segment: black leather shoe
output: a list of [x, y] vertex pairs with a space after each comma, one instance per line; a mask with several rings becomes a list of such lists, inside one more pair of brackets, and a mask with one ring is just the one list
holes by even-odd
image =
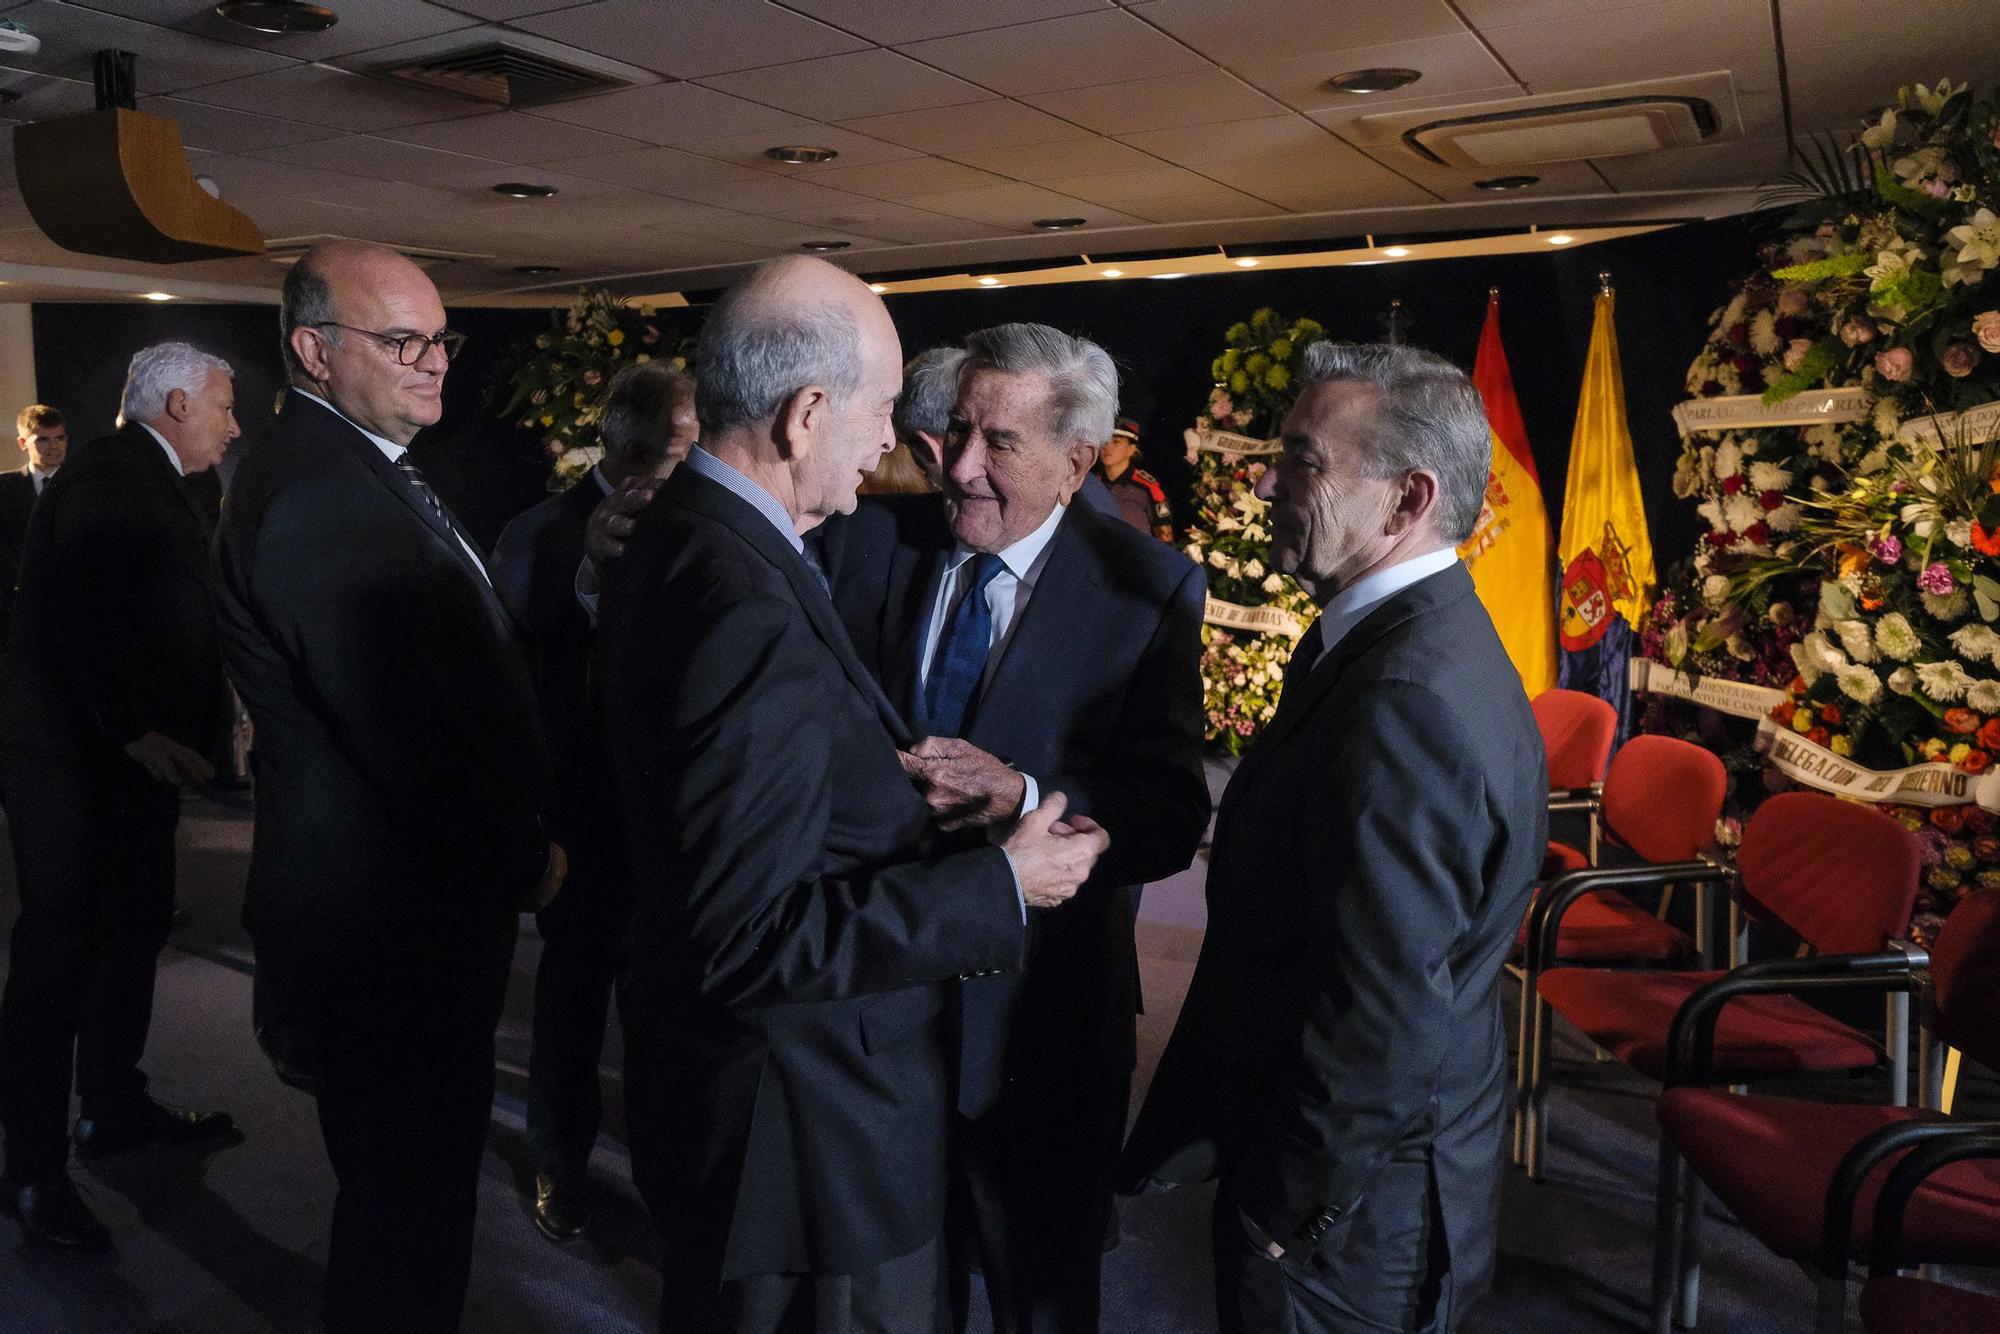
[[0, 1212], [19, 1221], [23, 1235], [32, 1242], [48, 1247], [93, 1252], [108, 1250], [111, 1236], [83, 1201], [66, 1173], [25, 1185], [0, 1180]]
[[575, 1240], [583, 1234], [587, 1209], [583, 1190], [548, 1175], [538, 1174], [535, 1179], [534, 1223], [544, 1235], [559, 1243]]
[[79, 1117], [74, 1130], [74, 1141], [79, 1157], [93, 1158], [151, 1145], [182, 1145], [228, 1136], [234, 1129], [233, 1118], [227, 1112], [180, 1109], [147, 1099], [132, 1110], [113, 1117]]

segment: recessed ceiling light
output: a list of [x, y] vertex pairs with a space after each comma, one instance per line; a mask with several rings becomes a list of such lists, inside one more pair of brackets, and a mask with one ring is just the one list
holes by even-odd
[[1558, 246], [1571, 244], [1575, 238], [1567, 233], [1556, 233], [1545, 238], [1549, 244]]
[[1240, 258], [1233, 261], [1237, 267], [1246, 269], [1257, 267], [1259, 263], [1258, 259], [1250, 258]]
[[1362, 259], [1358, 260], [1347, 261], [1349, 266], [1367, 266], [1383, 264], [1389, 261], [1378, 259]]
[[1101, 271], [1101, 276], [1107, 278], [1117, 278], [1123, 276], [1123, 271], [1116, 268], [1108, 268]]
[[884, 294], [889, 290], [886, 285], [878, 283], [869, 284], [869, 289], [876, 294]]
[[1188, 274], [1177, 272], [1175, 273], [1166, 273], [1149, 275], [1150, 278], [1157, 280], [1169, 280], [1185, 278]]
[[1395, 67], [1379, 67], [1347, 71], [1329, 79], [1326, 86], [1336, 91], [1360, 95], [1372, 94], [1399, 89], [1415, 82], [1421, 77], [1421, 72], [1414, 69]]
[[519, 274], [530, 276], [542, 276], [559, 272], [560, 266], [532, 264], [516, 265], [513, 271]]
[[296, 0], [224, 0], [214, 6], [214, 13], [223, 19], [262, 33], [281, 35], [293, 35], [320, 32], [332, 27], [339, 19], [334, 11], [322, 5]]
[[989, 287], [1002, 286], [1000, 278], [989, 276], [977, 278], [978, 285]]
[[144, 299], [155, 302], [164, 302], [174, 300], [176, 295], [162, 291], [153, 291], [140, 294]]
[[1407, 257], [1411, 252], [1407, 247], [1399, 246], [1389, 246], [1382, 249], [1382, 254], [1389, 257], [1396, 258]]
[[521, 199], [541, 199], [551, 197], [559, 193], [556, 187], [532, 183], [516, 182], [501, 182], [490, 187], [493, 192], [504, 196]]
[[1501, 192], [1522, 189], [1539, 183], [1539, 177], [1532, 175], [1508, 175], [1474, 181], [1476, 188], [1488, 191]]
[[1087, 225], [1086, 218], [1075, 216], [1061, 216], [1036, 219], [1032, 224], [1035, 229], [1055, 231], [1074, 229]]
[[827, 253], [843, 250], [850, 247], [851, 242], [844, 240], [810, 240], [801, 243], [800, 249], [810, 253]]
[[779, 162], [796, 165], [820, 164], [833, 160], [838, 156], [838, 150], [829, 147], [806, 145], [779, 145], [766, 150], [765, 156]]

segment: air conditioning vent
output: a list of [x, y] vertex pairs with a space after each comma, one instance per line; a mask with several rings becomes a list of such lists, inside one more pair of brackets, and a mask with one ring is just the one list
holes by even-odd
[[380, 77], [492, 106], [516, 108], [544, 104], [627, 86], [631, 81], [588, 69], [506, 43], [492, 43], [475, 48], [445, 53], [374, 71]]
[[1523, 111], [1505, 111], [1432, 120], [1406, 130], [1401, 137], [1416, 152], [1440, 164], [1485, 169], [1518, 167], [1577, 160], [1615, 157], [1697, 144], [1717, 130], [1716, 112], [1706, 100], [1690, 97], [1632, 97], [1569, 103]]

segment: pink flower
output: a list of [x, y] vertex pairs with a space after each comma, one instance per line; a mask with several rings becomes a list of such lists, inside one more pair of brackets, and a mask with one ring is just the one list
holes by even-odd
[[1871, 321], [1858, 318], [1851, 318], [1844, 323], [1840, 331], [1840, 336], [1844, 344], [1850, 347], [1858, 346], [1873, 341], [1876, 331]]
[[1944, 199], [1951, 193], [1951, 187], [1942, 177], [1930, 177], [1922, 182], [1920, 188], [1925, 194], [1937, 199]]
[[1982, 356], [1979, 349], [1969, 344], [1954, 343], [1947, 346], [1941, 355], [1941, 363], [1946, 373], [1954, 378], [1963, 378], [1971, 374]]
[[1804, 289], [1788, 288], [1780, 293], [1777, 303], [1777, 310], [1780, 315], [1794, 317], [1804, 315], [1808, 306], [1808, 298]]
[[1907, 382], [1914, 371], [1914, 355], [1908, 348], [1898, 347], [1878, 352], [1874, 358], [1875, 369], [1883, 378], [1895, 383]]
[[594, 369], [586, 369], [583, 373], [582, 379], [585, 384], [594, 386], [600, 383], [603, 377], [600, 372]]
[[1948, 566], [1942, 562], [1933, 562], [1918, 575], [1916, 582], [1921, 591], [1939, 597], [1950, 596], [1955, 590], [1956, 585]]
[[1988, 310], [1975, 315], [1972, 320], [1971, 331], [1983, 349], [1990, 353], [2000, 353], [2000, 310]]
[[1892, 566], [1900, 560], [1903, 550], [1902, 545], [1898, 539], [1892, 535], [1883, 535], [1870, 541], [1869, 549], [1878, 561]]
[[1783, 355], [1783, 365], [1787, 372], [1797, 371], [1814, 345], [1811, 339], [1798, 338], [1791, 340]]

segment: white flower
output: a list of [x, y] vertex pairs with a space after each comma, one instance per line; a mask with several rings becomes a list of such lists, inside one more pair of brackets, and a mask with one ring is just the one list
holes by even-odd
[[1696, 506], [1697, 513], [1713, 532], [1724, 530], [1726, 526], [1719, 501], [1707, 500]]
[[[1797, 526], [1800, 516], [1800, 508], [1795, 504], [1786, 503], [1766, 513], [1764, 521], [1771, 531], [1780, 533], [1793, 531]], [[1816, 477], [1815, 481], [1823, 480]]]
[[1823, 671], [1838, 671], [1851, 665], [1839, 648], [1835, 646], [1823, 631], [1814, 631], [1801, 641], [1807, 652]]
[[1265, 578], [1261, 586], [1264, 592], [1275, 595], [1283, 591], [1283, 582], [1280, 576], [1272, 574]]
[[1888, 688], [1898, 694], [1907, 696], [1916, 689], [1917, 677], [1909, 667], [1899, 667], [1892, 672], [1887, 679]]
[[1240, 530], [1243, 526], [1242, 522], [1229, 513], [1225, 512], [1218, 515], [1214, 524], [1216, 532], [1230, 532]]
[[1919, 664], [1916, 668], [1917, 677], [1924, 691], [1935, 703], [1952, 703], [1962, 698], [1972, 683], [1972, 679], [1960, 664], [1953, 662]]
[[1950, 595], [1941, 597], [1930, 594], [1921, 594], [1921, 600], [1927, 613], [1935, 619], [1948, 622], [1958, 621], [1964, 618], [1970, 606], [1970, 597], [1963, 588], [1958, 588]]
[[1904, 614], [1893, 612], [1882, 617], [1875, 627], [1874, 636], [1876, 645], [1884, 655], [1896, 660], [1906, 662], [1912, 659], [1921, 648], [1920, 639]]
[[1963, 90], [1964, 85], [1956, 85], [1948, 78], [1940, 79], [1935, 91], [1922, 83], [1915, 84], [1909, 95], [1928, 115], [1935, 117], [1940, 114], [1950, 97]]
[[1739, 291], [1726, 306], [1716, 321], [1717, 326], [1725, 328], [1733, 325], [1742, 319], [1746, 311], [1748, 296], [1747, 291]]
[[1184, 549], [1186, 555], [1198, 564], [1204, 560], [1204, 550], [1198, 542], [1190, 542]]
[[1760, 310], [1750, 322], [1749, 341], [1753, 350], [1766, 357], [1774, 355], [1783, 343], [1775, 331], [1776, 312], [1769, 310]]
[[1225, 569], [1229, 563], [1229, 559], [1225, 553], [1218, 549], [1210, 552], [1208, 556], [1208, 564], [1217, 569]]
[[1738, 533], [1744, 532], [1763, 519], [1764, 511], [1754, 498], [1746, 493], [1739, 493], [1725, 497], [1722, 503], [1722, 510], [1728, 529]]
[[1253, 558], [1242, 565], [1241, 571], [1242, 577], [1254, 580], [1259, 580], [1263, 578], [1266, 572], [1260, 560]]
[[[1886, 448], [1878, 445], [1862, 456], [1855, 466], [1858, 473], [1865, 475], [1878, 473], [1888, 466], [1888, 453]], [[1893, 421], [1888, 434], [1893, 435], [1894, 427]], [[1894, 415], [1893, 405], [1890, 405], [1890, 415]]]
[[1871, 149], [1878, 150], [1886, 149], [1894, 142], [1897, 126], [1897, 112], [1893, 107], [1884, 111], [1880, 120], [1874, 125], [1863, 131], [1861, 138], [1864, 145]]
[[1867, 663], [1875, 660], [1876, 650], [1870, 628], [1865, 621], [1854, 619], [1841, 621], [1834, 627], [1847, 653], [1858, 663]]
[[1789, 653], [1800, 676], [1811, 687], [1824, 672], [1815, 657], [1801, 641], [1790, 646]]
[[1969, 222], [1953, 228], [1947, 234], [1947, 248], [1957, 247], [1954, 258], [1944, 266], [1942, 275], [1945, 285], [1977, 283], [1984, 272], [2000, 266], [2000, 219], [1989, 209], [1981, 207]]
[[1882, 696], [1882, 683], [1873, 670], [1862, 665], [1840, 670], [1838, 677], [1838, 685], [1843, 694], [1863, 705], [1875, 704]]
[[1244, 526], [1243, 532], [1245, 540], [1256, 543], [1267, 543], [1270, 539], [1270, 535], [1267, 529], [1258, 523], [1249, 523]]
[[[1876, 433], [1885, 439], [1890, 439], [1894, 437], [1901, 423], [1901, 417], [1893, 400], [1885, 397], [1876, 401], [1872, 413], [1871, 424]], [[1871, 453], [1866, 458], [1874, 458], [1876, 453]], [[1865, 458], [1862, 467], [1866, 472]]]
[[1948, 541], [1962, 548], [1971, 548], [1971, 520], [1960, 519], [1947, 522], [1943, 533]]
[[1748, 467], [1749, 487], [1759, 492], [1787, 490], [1793, 480], [1793, 473], [1777, 465], [1766, 462], [1755, 462]]
[[1719, 481], [1735, 475], [1742, 469], [1741, 452], [1733, 437], [1726, 437], [1714, 450], [1713, 473]]
[[1969, 706], [1983, 713], [1990, 713], [2000, 712], [2000, 681], [1984, 679], [1976, 681], [1967, 691], [1967, 702]]
[[1966, 659], [1992, 661], [1996, 652], [2000, 652], [2000, 634], [1983, 624], [1973, 624], [1962, 627], [1951, 634], [1950, 641], [1955, 649]]
[[1684, 623], [1677, 622], [1666, 631], [1663, 645], [1667, 662], [1673, 666], [1678, 666], [1685, 660], [1689, 646], [1689, 636]]
[[1703, 583], [1702, 595], [1704, 600], [1713, 606], [1720, 606], [1727, 597], [1731, 582], [1727, 576], [1717, 574], [1708, 576]]

